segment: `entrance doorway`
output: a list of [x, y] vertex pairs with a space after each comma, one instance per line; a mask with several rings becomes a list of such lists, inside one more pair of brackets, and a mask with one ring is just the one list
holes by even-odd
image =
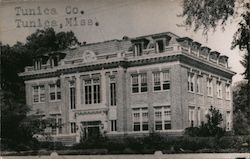
[[101, 127], [101, 121], [90, 121], [86, 122], [82, 122], [82, 133], [81, 131], [82, 135], [81, 136], [83, 140], [89, 139], [91, 138], [95, 139], [93, 138], [97, 138], [101, 135], [100, 131]]

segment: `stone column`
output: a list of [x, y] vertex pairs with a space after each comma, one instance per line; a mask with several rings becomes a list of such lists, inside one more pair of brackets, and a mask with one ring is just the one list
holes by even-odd
[[80, 76], [79, 75], [75, 75], [76, 81], [75, 87], [76, 91], [76, 109], [82, 108], [81, 107], [81, 89], [80, 80]]
[[106, 89], [108, 89], [107, 84], [106, 86], [107, 81], [106, 83], [106, 77], [105, 72], [103, 69], [101, 72], [101, 103], [105, 106], [107, 106], [107, 98]]

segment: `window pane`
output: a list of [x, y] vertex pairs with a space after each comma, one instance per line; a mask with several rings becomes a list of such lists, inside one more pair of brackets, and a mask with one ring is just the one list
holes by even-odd
[[140, 123], [139, 122], [135, 122], [134, 125], [134, 131], [140, 131]]
[[142, 129], [143, 131], [147, 131], [148, 129], [148, 122], [143, 122]]
[[55, 100], [55, 92], [51, 92], [53, 93], [50, 93], [50, 100]]
[[161, 86], [160, 77], [160, 72], [155, 73], [153, 74], [154, 84], [154, 89], [155, 91], [160, 90], [161, 90]]
[[146, 74], [141, 74], [141, 92], [147, 92], [147, 74], [145, 73]]
[[162, 121], [156, 121], [155, 124], [155, 130], [162, 130]]
[[138, 75], [132, 75], [132, 93], [138, 93], [139, 91], [139, 86]]

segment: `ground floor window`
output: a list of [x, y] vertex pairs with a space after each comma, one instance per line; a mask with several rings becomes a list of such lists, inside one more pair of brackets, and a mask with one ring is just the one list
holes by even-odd
[[155, 123], [154, 124], [155, 130], [166, 130], [171, 129], [171, 113], [170, 106], [161, 106], [159, 107], [155, 107], [154, 110], [154, 119]]
[[110, 123], [111, 128], [110, 126], [111, 129], [109, 130], [113, 132], [116, 131], [117, 131], [117, 120], [111, 120]]
[[148, 131], [148, 108], [136, 108], [134, 109], [133, 110], [133, 131]]
[[193, 107], [189, 107], [189, 112], [188, 116], [189, 122], [189, 127], [193, 127], [194, 126], [195, 118], [195, 108]]
[[76, 133], [76, 123], [75, 122], [72, 122], [70, 123], [71, 133]]

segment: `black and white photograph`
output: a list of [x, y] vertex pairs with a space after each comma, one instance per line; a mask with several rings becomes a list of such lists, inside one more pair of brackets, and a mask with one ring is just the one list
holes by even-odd
[[1, 135], [0, 142], [0, 159], [145, 159], [250, 159], [250, 0], [0, 0], [0, 82]]

